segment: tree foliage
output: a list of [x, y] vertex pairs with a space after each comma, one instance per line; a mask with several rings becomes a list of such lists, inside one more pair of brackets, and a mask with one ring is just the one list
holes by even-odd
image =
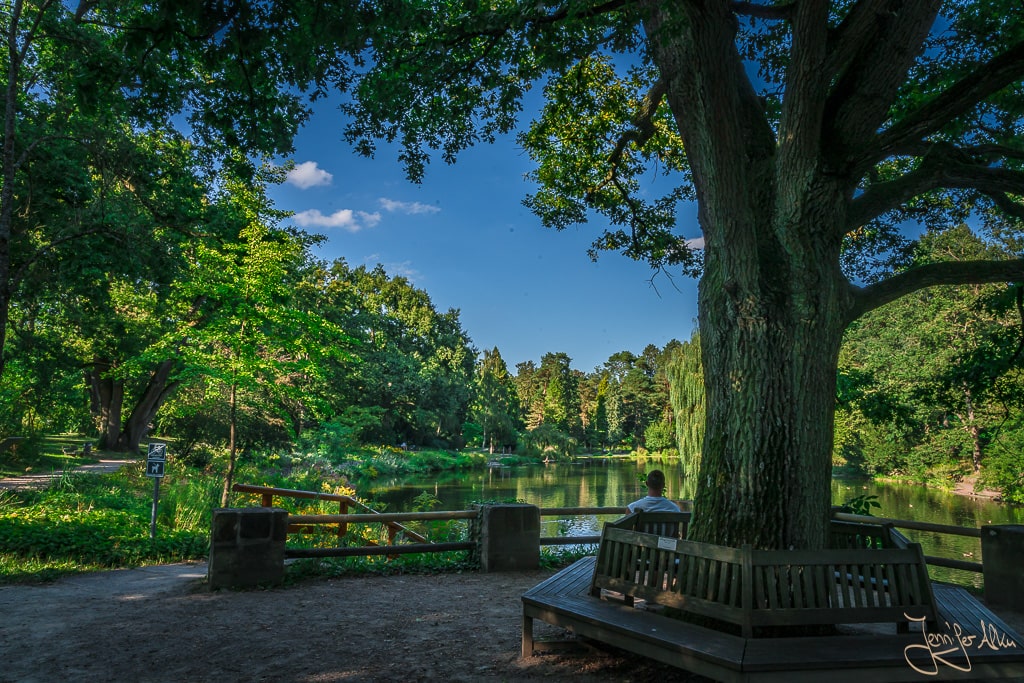
[[344, 260], [337, 260], [324, 271], [325, 295], [320, 303], [321, 314], [350, 333], [357, 342], [351, 349], [353, 360], [332, 368], [329, 383], [333, 398], [329, 399], [335, 413], [361, 415], [364, 410], [374, 410], [377, 416], [372, 422], [360, 421], [361, 439], [386, 443], [455, 445], [459, 442], [461, 429], [468, 415], [476, 352], [468, 335], [462, 328], [457, 309], [438, 312], [425, 291], [413, 286], [405, 277], [388, 275], [382, 266], [351, 268]]
[[[1024, 407], [1020, 381], [1021, 321], [1016, 301], [1016, 288], [991, 284], [929, 289], [909, 295], [861, 318], [847, 333], [840, 373], [844, 381], [840, 399], [848, 425], [840, 445], [851, 460], [874, 472], [906, 474], [924, 478], [947, 467], [946, 477], [956, 478], [980, 473], [988, 444], [1006, 423]], [[957, 229], [924, 236], [913, 258], [922, 263], [1007, 257], [1006, 251], [979, 241], [964, 225]], [[895, 447], [871, 444], [888, 439]]]
[[[310, 111], [302, 90], [314, 95], [339, 79], [347, 67], [310, 56], [310, 39], [317, 41], [313, 53], [341, 53], [348, 42], [343, 25], [319, 11], [319, 3], [210, 3], [197, 0], [169, 3], [103, 0], [74, 2], [11, 0], [0, 7], [0, 66], [5, 74], [2, 155], [0, 159], [0, 352], [0, 371], [7, 356], [6, 338], [9, 307], [30, 280], [44, 276], [57, 251], [71, 247], [97, 258], [129, 255], [126, 245], [160, 238], [166, 230], [194, 231], [194, 202], [203, 196], [203, 183], [190, 190], [184, 181], [198, 173], [208, 179], [220, 171], [253, 176], [255, 158], [290, 151], [293, 136]], [[181, 179], [170, 168], [181, 172], [180, 155], [190, 155], [192, 166]], [[115, 251], [98, 250], [103, 238]]]

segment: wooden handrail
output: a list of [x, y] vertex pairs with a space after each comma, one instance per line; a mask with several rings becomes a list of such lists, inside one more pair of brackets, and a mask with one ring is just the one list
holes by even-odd
[[[322, 500], [334, 502], [339, 502], [343, 514], [347, 506], [351, 505], [364, 510], [374, 515], [383, 515], [350, 496], [339, 494], [333, 494], [242, 484], [234, 484], [233, 489], [238, 492], [260, 494], [263, 498], [263, 507], [273, 507], [273, 496], [290, 497], [311, 500]], [[400, 524], [380, 518], [362, 521], [383, 523], [389, 528], [389, 543], [393, 543], [395, 535], [400, 531], [405, 533], [408, 537], [421, 543], [427, 544], [432, 543], [427, 538]], [[339, 537], [343, 536], [347, 530], [346, 520], [335, 520], [339, 525], [338, 533]], [[289, 515], [289, 525], [302, 525], [303, 521], [296, 521], [299, 515]], [[342, 517], [347, 515], [341, 514], [336, 517]], [[309, 524], [318, 522], [305, 522]]]
[[895, 527], [970, 537], [981, 538], [981, 530], [979, 529], [925, 522], [852, 514], [848, 513], [837, 512], [832, 515], [836, 520], [876, 524], [892, 523]]
[[395, 556], [403, 554], [412, 554], [430, 552], [448, 552], [470, 550], [476, 547], [474, 543], [468, 542], [448, 542], [444, 543], [414, 544], [406, 544], [395, 546], [369, 546], [338, 548], [288, 548], [284, 551], [287, 558], [341, 557], [357, 557], [379, 555]]
[[541, 508], [540, 511], [541, 516], [580, 515], [610, 515], [614, 514], [621, 515], [626, 514], [629, 510], [625, 507], [555, 507], [553, 508]]
[[368, 523], [383, 523], [407, 521], [473, 519], [478, 517], [477, 511], [473, 510], [459, 511], [409, 512], [399, 513], [353, 514], [289, 515], [289, 523], [300, 524]]

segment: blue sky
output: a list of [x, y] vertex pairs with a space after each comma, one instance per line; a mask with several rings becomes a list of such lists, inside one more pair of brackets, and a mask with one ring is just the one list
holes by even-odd
[[[689, 340], [696, 318], [696, 280], [680, 276], [657, 275], [651, 287], [652, 269], [614, 253], [604, 253], [595, 264], [585, 252], [602, 227], [597, 222], [560, 231], [546, 229], [521, 202], [533, 188], [524, 178], [532, 163], [512, 138], [468, 150], [451, 166], [438, 162], [430, 166], [421, 186], [407, 182], [395, 151], [381, 146], [375, 159], [360, 158], [341, 137], [344, 121], [333, 106], [323, 101], [295, 141], [295, 170], [286, 183], [268, 192], [278, 208], [296, 213], [291, 223], [329, 238], [317, 255], [330, 261], [343, 256], [351, 266], [382, 264], [389, 275], [402, 275], [428, 294], [437, 310], [459, 309], [461, 324], [479, 351], [497, 346], [512, 373], [517, 363], [539, 359], [546, 352], [567, 352], [574, 368], [590, 372], [619, 350], [640, 353], [648, 343], [663, 347], [670, 339]], [[694, 217], [680, 230], [687, 239], [700, 236]]]

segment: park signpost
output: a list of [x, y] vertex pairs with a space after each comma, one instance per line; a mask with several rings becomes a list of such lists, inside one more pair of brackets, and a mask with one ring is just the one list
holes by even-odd
[[153, 478], [154, 482], [153, 500], [152, 504], [150, 534], [151, 539], [155, 539], [156, 535], [156, 524], [159, 495], [160, 480], [165, 476], [166, 452], [166, 443], [149, 443], [148, 448], [147, 457], [146, 476]]

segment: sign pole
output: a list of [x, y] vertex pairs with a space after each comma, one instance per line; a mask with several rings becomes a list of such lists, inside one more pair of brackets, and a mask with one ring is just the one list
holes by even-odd
[[154, 485], [151, 515], [150, 536], [151, 540], [155, 540], [156, 536], [156, 527], [160, 484], [161, 478], [159, 477], [153, 477]]
[[150, 443], [148, 447], [146, 475], [154, 479], [154, 486], [151, 516], [150, 535], [151, 540], [156, 539], [156, 526], [158, 506], [160, 482], [164, 475], [166, 456], [166, 443]]

